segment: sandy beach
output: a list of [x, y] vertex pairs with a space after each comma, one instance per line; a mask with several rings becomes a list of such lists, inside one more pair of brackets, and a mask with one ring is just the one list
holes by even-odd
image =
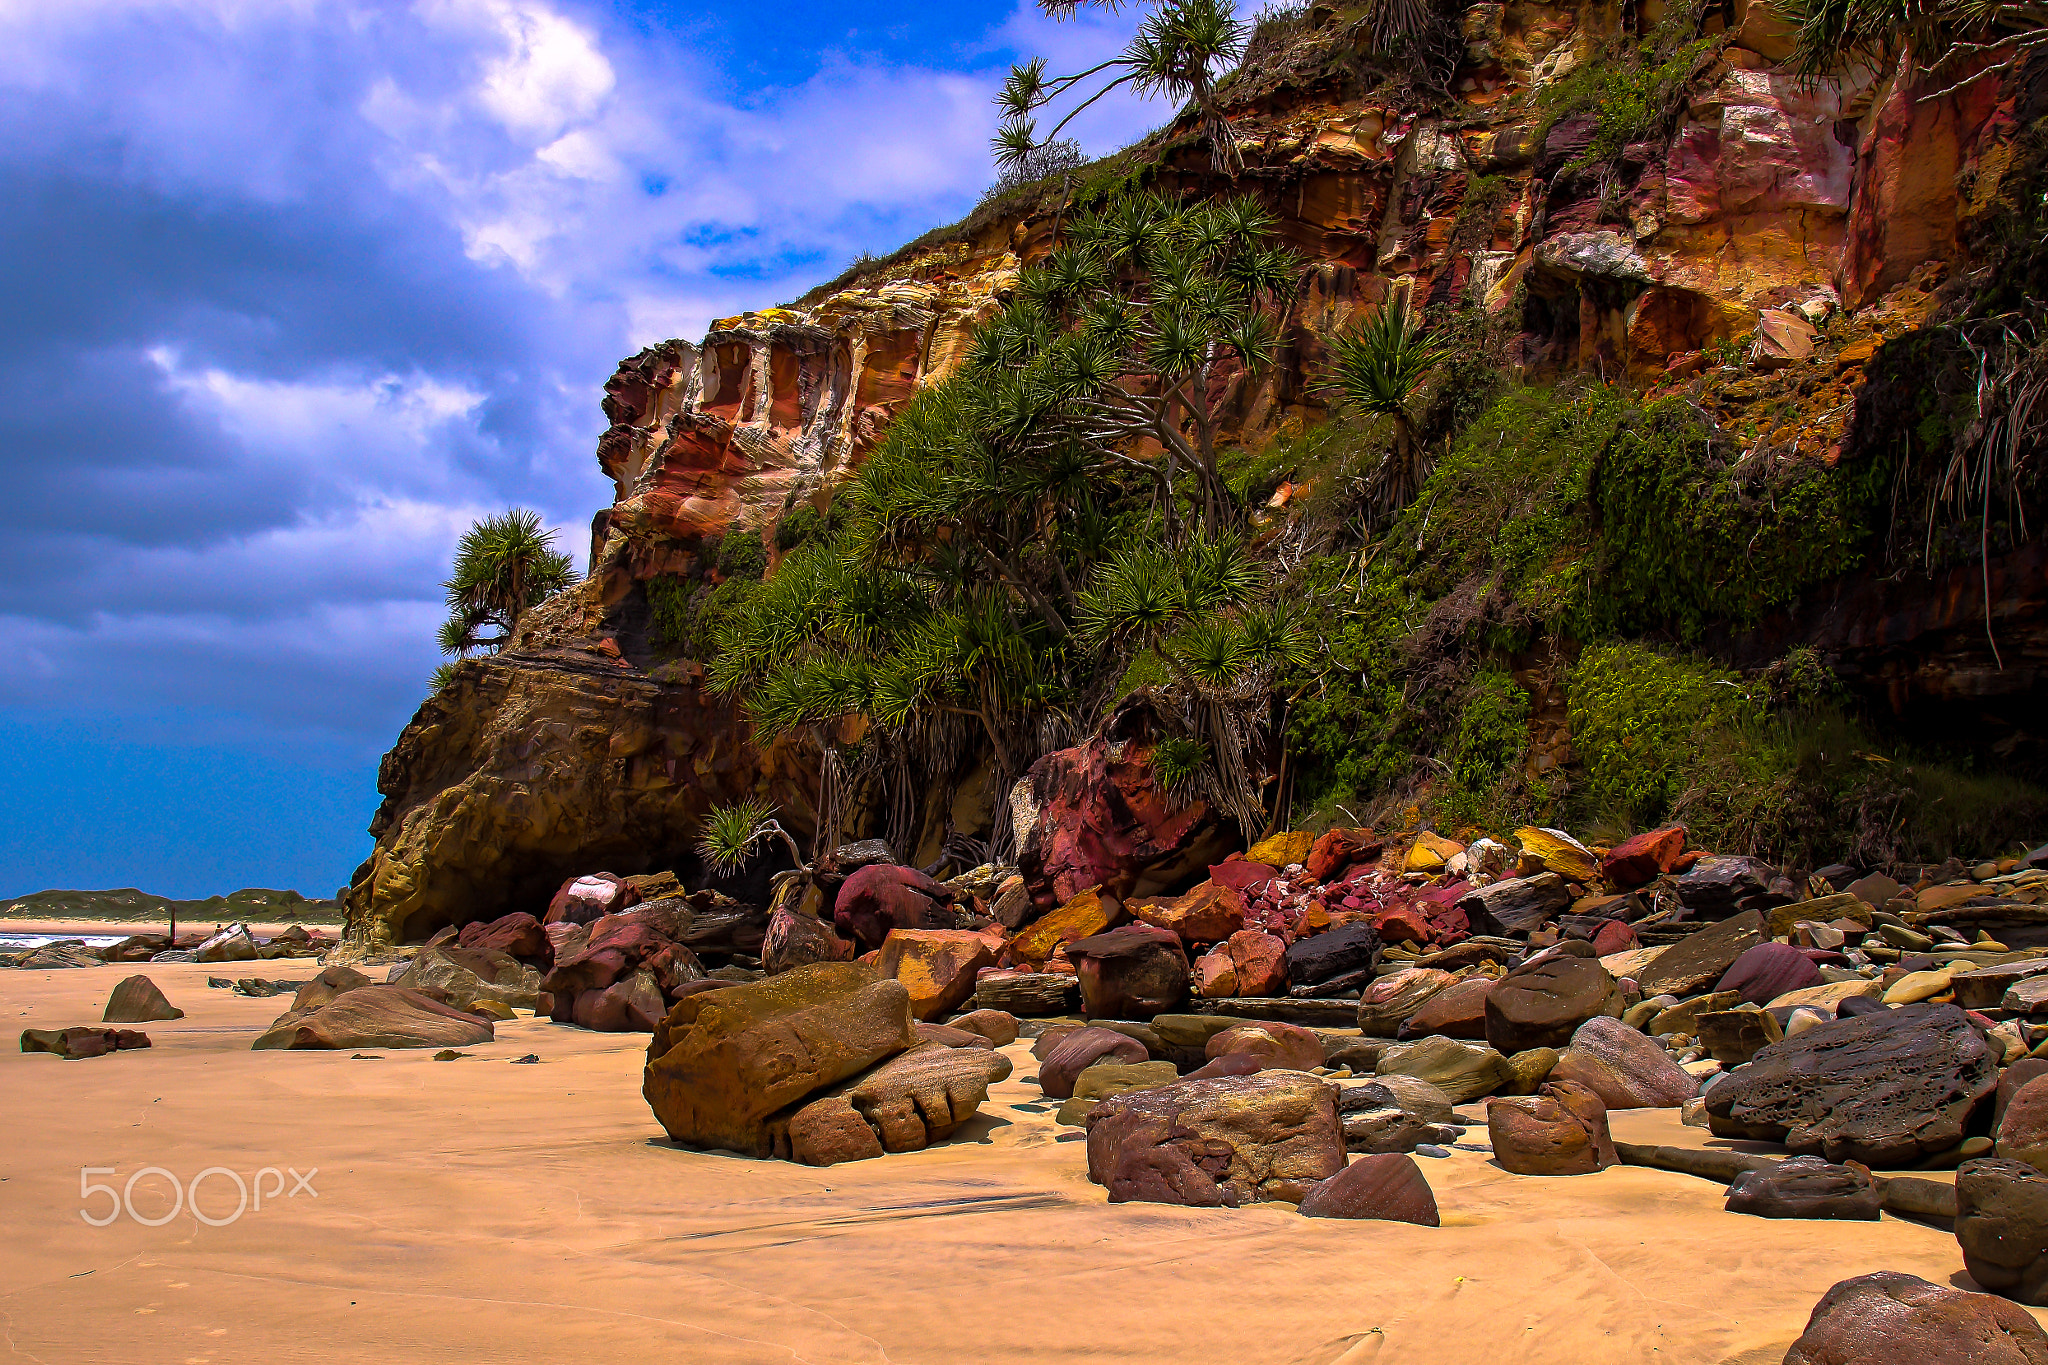
[[[1259, 1365], [1352, 1365], [1356, 1362], [1776, 1363], [1830, 1284], [1885, 1268], [1971, 1288], [1952, 1235], [1888, 1216], [1878, 1224], [1770, 1221], [1725, 1213], [1718, 1185], [1626, 1166], [1573, 1178], [1514, 1177], [1471, 1150], [1424, 1162], [1447, 1226], [1303, 1219], [1286, 1205], [1219, 1210], [1109, 1203], [1087, 1179], [1079, 1131], [1054, 1126], [1025, 1041], [1007, 1049], [1017, 1068], [964, 1133], [939, 1148], [821, 1170], [678, 1150], [667, 1142], [638, 1093], [645, 1035], [598, 1034], [522, 1017], [463, 1060], [436, 1063], [429, 1052], [250, 1052], [249, 1043], [286, 1003], [205, 986], [220, 967], [164, 963], [150, 973], [187, 1018], [145, 1026], [155, 1047], [76, 1063], [10, 1051], [0, 1057], [0, 1121], [13, 1136], [0, 1160], [0, 1320], [13, 1357], [46, 1362], [535, 1361], [638, 1358], [714, 1362], [1121, 1362], [1166, 1365], [1219, 1357]], [[99, 1228], [109, 1196], [81, 1200], [81, 1167], [115, 1168], [88, 1179], [119, 1184], [150, 1165], [188, 1182], [203, 1169], [309, 1171], [311, 1188], [234, 1218], [235, 1183], [216, 1174], [203, 1185], [200, 1222], [187, 1208], [154, 1229], [123, 1215]], [[0, 1007], [19, 1029], [95, 1022], [121, 968], [0, 975]], [[1615, 1113], [1618, 1140], [1710, 1143], [1668, 1110]], [[169, 1183], [153, 1174], [133, 1186], [135, 1213], [154, 1220], [172, 1207]], [[312, 962], [261, 963], [267, 976], [311, 976]]]

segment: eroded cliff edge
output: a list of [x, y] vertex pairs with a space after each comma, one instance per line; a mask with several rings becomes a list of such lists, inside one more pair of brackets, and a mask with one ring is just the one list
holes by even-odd
[[[695, 868], [690, 846], [709, 805], [758, 791], [808, 834], [820, 782], [789, 750], [759, 751], [730, 703], [704, 694], [701, 669], [656, 629], [650, 583], [720, 578], [720, 542], [734, 530], [761, 532], [771, 554], [784, 526], [822, 512], [910, 394], [946, 375], [1025, 266], [1043, 256], [1077, 199], [1139, 181], [1170, 192], [1255, 194], [1280, 216], [1280, 235], [1306, 263], [1300, 290], [1284, 319], [1281, 362], [1260, 379], [1236, 378], [1226, 396], [1237, 437], [1248, 442], [1317, 419], [1326, 338], [1399, 286], [1422, 304], [1466, 304], [1509, 322], [1509, 363], [1528, 380], [1579, 374], [1667, 388], [1713, 371], [1717, 348], [1746, 336], [1778, 369], [1721, 383], [1709, 374], [1700, 399], [1762, 459], [1834, 461], [1853, 434], [1864, 376], [1937, 305], [1936, 284], [1966, 262], [1972, 227], [1994, 209], [2048, 102], [2048, 69], [2041, 64], [1930, 98], [1907, 64], [1804, 82], [1782, 67], [1789, 40], [1761, 4], [1737, 5], [1682, 50], [1684, 103], [1670, 134], [1593, 161], [1600, 114], [1555, 98], [1568, 82], [1655, 24], [1652, 8], [1479, 3], [1463, 13], [1464, 56], [1448, 98], [1407, 89], [1366, 60], [1360, 22], [1321, 5], [1253, 52], [1227, 90], [1247, 165], [1235, 183], [1220, 182], [1186, 129], [1171, 128], [1081, 180], [1023, 190], [793, 306], [720, 321], [698, 344], [672, 340], [625, 361], [607, 385], [598, 458], [617, 494], [594, 522], [589, 577], [528, 617], [511, 649], [469, 665], [422, 707], [381, 767], [375, 848], [348, 893], [352, 926], [405, 939], [536, 903], [568, 874]], [[1952, 571], [1958, 582], [1845, 584], [1724, 645], [1762, 655], [1792, 639], [1833, 639], [1844, 666], [1903, 695], [2022, 695], [2041, 681], [2040, 577], [2025, 546], [1992, 576]], [[1811, 322], [1842, 313], [1860, 320], [1859, 342], [1815, 349]], [[1978, 639], [1988, 623], [2006, 632], [1997, 668]]]

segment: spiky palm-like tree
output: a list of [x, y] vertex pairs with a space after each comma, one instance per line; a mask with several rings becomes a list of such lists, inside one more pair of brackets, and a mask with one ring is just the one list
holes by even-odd
[[[1237, 18], [1232, 0], [1157, 0], [1134, 38], [1119, 55], [1081, 72], [1048, 78], [1043, 57], [1013, 67], [1003, 91], [996, 98], [1002, 119], [992, 143], [998, 165], [1007, 170], [1023, 165], [1056, 139], [1074, 117], [1116, 88], [1128, 84], [1143, 97], [1165, 96], [1177, 105], [1194, 104], [1217, 172], [1235, 177], [1243, 166], [1237, 138], [1216, 97], [1216, 81], [1241, 55], [1250, 27]], [[1099, 78], [1099, 86], [1075, 103], [1044, 138], [1037, 137], [1036, 113], [1083, 91]], [[1040, 0], [1042, 10], [1057, 19], [1068, 18], [1089, 3], [1115, 12], [1123, 0]]]
[[770, 838], [780, 839], [798, 867], [804, 866], [804, 859], [794, 840], [775, 817], [776, 811], [772, 805], [756, 797], [712, 808], [707, 814], [699, 835], [698, 852], [715, 876], [728, 876], [742, 869], [755, 855], [758, 846]]
[[1888, 64], [1904, 46], [1916, 67], [1930, 73], [1941, 94], [2008, 69], [2048, 43], [2048, 6], [2033, 0], [1776, 0], [1775, 9], [1796, 28], [1792, 65], [1803, 77], [1819, 77], [1847, 60]]
[[1426, 335], [1404, 296], [1383, 303], [1366, 321], [1337, 334], [1331, 341], [1331, 373], [1326, 384], [1344, 405], [1359, 413], [1389, 418], [1393, 428], [1393, 446], [1372, 479], [1373, 490], [1385, 511], [1397, 510], [1411, 498], [1427, 473], [1423, 453], [1408, 409], [1431, 370], [1448, 358], [1448, 348]]
[[[494, 653], [509, 641], [522, 613], [566, 588], [575, 578], [571, 557], [552, 548], [553, 536], [537, 512], [516, 508], [478, 520], [459, 541], [451, 577], [443, 584], [450, 616], [437, 633], [442, 653], [463, 659], [477, 653]], [[446, 682], [437, 672], [436, 687]]]

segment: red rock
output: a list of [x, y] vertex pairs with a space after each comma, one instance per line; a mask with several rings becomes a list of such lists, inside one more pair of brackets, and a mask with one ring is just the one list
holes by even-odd
[[488, 922], [476, 922], [462, 926], [458, 940], [462, 948], [502, 952], [538, 967], [543, 973], [551, 968], [554, 958], [554, 947], [540, 921], [525, 912], [514, 912]]
[[864, 952], [879, 948], [893, 929], [953, 928], [953, 920], [940, 916], [940, 907], [951, 903], [950, 893], [918, 869], [879, 863], [857, 869], [841, 887], [835, 899], [832, 918], [835, 932]]
[[1220, 944], [1195, 962], [1193, 970], [1193, 986], [1195, 993], [1204, 998], [1229, 998], [1238, 995], [1238, 987], [1235, 963], [1227, 944]]
[[1789, 992], [1820, 984], [1820, 976], [1812, 961], [1798, 949], [1788, 944], [1765, 942], [1746, 949], [1720, 978], [1716, 991], [1737, 991], [1747, 1003], [1763, 1005]]
[[1591, 941], [1596, 956], [1603, 957], [1633, 950], [1641, 946], [1633, 929], [1627, 924], [1618, 920], [1609, 920], [1595, 932]]
[[1592, 1173], [1617, 1163], [1608, 1129], [1604, 1105], [1589, 1091], [1569, 1081], [1545, 1082], [1534, 1096], [1492, 1098], [1487, 1105], [1488, 1132], [1495, 1159], [1505, 1170], [1522, 1175], [1571, 1175]]
[[1262, 1069], [1308, 1070], [1325, 1064], [1325, 1049], [1319, 1037], [1307, 1028], [1279, 1021], [1254, 1021], [1221, 1030], [1210, 1038], [1204, 1054], [1212, 1062], [1227, 1056], [1247, 1055], [1259, 1059]]
[[67, 1060], [94, 1058], [118, 1051], [149, 1048], [153, 1045], [144, 1032], [136, 1030], [80, 1026], [58, 1030], [25, 1029], [20, 1036], [20, 1050], [25, 1053], [51, 1053]]
[[605, 872], [569, 879], [551, 899], [543, 924], [563, 923], [589, 924], [606, 915], [622, 911], [640, 903], [639, 893], [624, 878]]
[[844, 1095], [836, 1095], [806, 1103], [789, 1121], [788, 1132], [791, 1159], [808, 1165], [821, 1167], [883, 1156], [884, 1152], [879, 1138], [874, 1129]]
[[1181, 896], [1169, 901], [1134, 901], [1128, 908], [1138, 920], [1175, 933], [1189, 946], [1223, 941], [1245, 926], [1247, 907], [1242, 893], [1233, 887], [1211, 880], [1202, 882]]
[[1109, 1029], [1086, 1027], [1069, 1033], [1047, 1052], [1040, 1065], [1039, 1083], [1046, 1096], [1062, 1099], [1071, 1098], [1074, 1083], [1082, 1071], [1099, 1061], [1138, 1063], [1149, 1060], [1149, 1053], [1143, 1044], [1124, 1034]]
[[577, 1000], [586, 992], [601, 991], [643, 969], [651, 973], [664, 998], [674, 1000], [676, 990], [685, 983], [703, 979], [705, 974], [693, 952], [678, 940], [691, 923], [691, 911], [675, 908], [676, 902], [657, 902], [605, 917], [592, 924], [581, 946], [560, 950], [554, 968], [541, 980], [540, 989], [555, 997], [554, 1021], [573, 1022]]
[[1377, 858], [1384, 847], [1384, 842], [1367, 829], [1336, 827], [1326, 832], [1316, 840], [1303, 865], [1308, 875], [1318, 882], [1329, 883], [1355, 863], [1369, 862]]
[[1187, 998], [1189, 975], [1188, 961], [1178, 934], [1147, 924], [1133, 924], [1066, 944], [1069, 959], [1074, 963], [1082, 994], [1084, 1015], [1089, 1018], [1134, 1019], [1172, 1011]]
[[1614, 848], [1601, 860], [1601, 874], [1611, 883], [1626, 890], [1641, 886], [1674, 869], [1674, 863], [1684, 851], [1687, 831], [1683, 825], [1673, 825], [1660, 829], [1635, 835]]
[[1266, 865], [1238, 858], [1208, 867], [1210, 881], [1244, 892], [1255, 892], [1278, 877], [1278, 870]]
[[1343, 1170], [1321, 1182], [1299, 1203], [1302, 1216], [1397, 1221], [1432, 1227], [1442, 1225], [1434, 1196], [1418, 1164], [1410, 1155], [1395, 1153], [1356, 1156]]
[[1046, 755], [1034, 763], [1021, 784], [1035, 816], [1018, 855], [1018, 867], [1036, 903], [1047, 909], [1090, 887], [1100, 887], [1120, 901], [1189, 880], [1189, 875], [1228, 847], [1217, 813], [1201, 798], [1184, 802], [1169, 797], [1158, 783], [1151, 761], [1151, 737], [1157, 727], [1150, 703], [1141, 695], [1126, 700], [1096, 735], [1080, 745]]
[[1246, 929], [1233, 934], [1228, 943], [1239, 995], [1247, 997], [1268, 997], [1283, 994], [1288, 986], [1285, 965], [1286, 942], [1276, 936], [1256, 930]]
[[1481, 976], [1466, 979], [1430, 996], [1400, 1027], [1397, 1037], [1403, 1041], [1426, 1036], [1437, 1035], [1465, 1039], [1485, 1040], [1486, 1034], [1486, 1001], [1494, 983], [1493, 979]]
[[2048, 1334], [2026, 1310], [2000, 1297], [1964, 1291], [1899, 1272], [1882, 1271], [1842, 1281], [1830, 1288], [1813, 1310], [1805, 1330], [1784, 1357], [1784, 1365], [2048, 1365]]
[[1188, 1073], [1183, 1079], [1191, 1080], [1230, 1076], [1250, 1075], [1268, 1069], [1266, 1063], [1258, 1056], [1248, 1053], [1239, 1052], [1217, 1058]]
[[1432, 927], [1428, 917], [1422, 909], [1412, 904], [1404, 904], [1374, 916], [1372, 922], [1383, 941], [1390, 943], [1408, 942], [1420, 946], [1432, 944]]
[[571, 1019], [577, 1026], [599, 1032], [652, 1032], [667, 1013], [667, 1004], [650, 974], [642, 971], [620, 979], [601, 989], [586, 990], [577, 995], [570, 1007]]

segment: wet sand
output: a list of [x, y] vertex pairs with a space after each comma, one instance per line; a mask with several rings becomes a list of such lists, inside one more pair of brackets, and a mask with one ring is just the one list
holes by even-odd
[[[1888, 1268], [1970, 1288], [1952, 1235], [1888, 1216], [1878, 1224], [1772, 1221], [1725, 1213], [1717, 1184], [1634, 1167], [1574, 1178], [1513, 1177], [1469, 1151], [1420, 1162], [1436, 1192], [1446, 1227], [1304, 1219], [1284, 1205], [1217, 1211], [1107, 1202], [1085, 1176], [1084, 1144], [1041, 1110], [1028, 1043], [1009, 1048], [1017, 1069], [963, 1134], [932, 1150], [821, 1170], [679, 1150], [668, 1144], [638, 1093], [645, 1035], [599, 1035], [522, 1017], [463, 1060], [435, 1063], [430, 1052], [250, 1052], [249, 1043], [286, 1004], [204, 986], [221, 967], [163, 963], [148, 971], [187, 1018], [145, 1026], [154, 1048], [83, 1061], [1, 1053], [0, 1324], [12, 1358], [47, 1362], [544, 1361], [995, 1363], [1358, 1365], [1362, 1362], [1775, 1365], [1826, 1288], [1845, 1277]], [[205, 1168], [313, 1170], [312, 1187], [215, 1228], [183, 1211], [160, 1227], [83, 1221], [82, 1166], [114, 1167], [113, 1184], [150, 1165], [187, 1180]], [[0, 1015], [18, 1028], [94, 1023], [123, 967], [0, 974]], [[1621, 1141], [1709, 1143], [1666, 1110], [1614, 1114]], [[134, 1185], [135, 1212], [152, 1219], [170, 1210], [169, 1185], [153, 1174]], [[237, 1205], [233, 1182], [216, 1174], [203, 1185], [200, 1211], [222, 1221]], [[310, 977], [315, 962], [246, 964], [270, 977]]]

